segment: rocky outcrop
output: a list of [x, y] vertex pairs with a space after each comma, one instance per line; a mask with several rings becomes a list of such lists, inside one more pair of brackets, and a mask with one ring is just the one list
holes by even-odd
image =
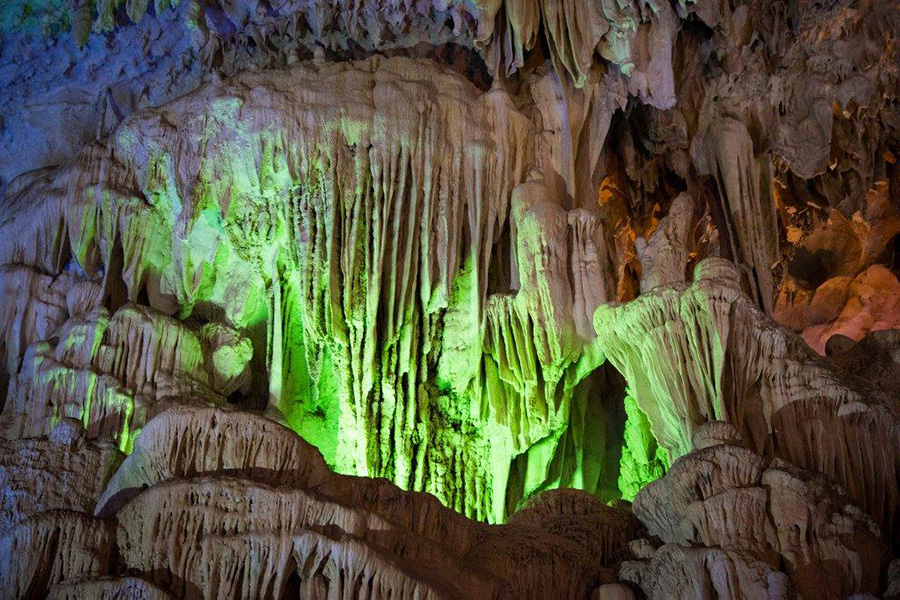
[[537, 495], [500, 527], [478, 523], [454, 513], [426, 494], [405, 492], [386, 481], [338, 475], [328, 469], [317, 450], [283, 427], [265, 418], [232, 409], [179, 407], [167, 410], [151, 421], [97, 504], [97, 516], [48, 508], [3, 533], [2, 543], [19, 557], [0, 574], [11, 596], [46, 594], [67, 598], [89, 593], [115, 598], [129, 593], [152, 597], [282, 596], [296, 594], [501, 597], [506, 595], [540, 597], [550, 593], [630, 597], [627, 586], [611, 584], [617, 579], [638, 586], [649, 597], [693, 597], [699, 595], [786, 597], [816, 593], [837, 596], [885, 591], [890, 551], [876, 523], [855, 505], [846, 492], [827, 478], [776, 459], [768, 460], [744, 447], [737, 428], [715, 420], [695, 431], [692, 451], [674, 462], [665, 476], [643, 488], [633, 505], [608, 506], [580, 490], [556, 490]]
[[726, 423], [710, 422], [695, 433], [695, 449], [673, 463], [667, 475], [647, 486], [635, 499], [634, 513], [663, 544], [660, 548], [633, 544], [638, 560], [622, 564], [619, 576], [639, 584], [651, 597], [694, 597], [698, 595], [781, 597], [820, 595], [843, 597], [857, 593], [879, 594], [884, 584], [882, 577], [890, 555], [877, 524], [860, 510], [842, 489], [826, 478], [776, 459], [771, 462], [740, 445], [738, 431]]
[[756, 453], [774, 454], [804, 468], [832, 477], [847, 489], [858, 504], [869, 512], [883, 529], [892, 533], [898, 522], [897, 462], [900, 433], [896, 401], [875, 388], [857, 380], [850, 382], [824, 362], [799, 339], [765, 317], [740, 290], [737, 270], [725, 261], [709, 259], [698, 264], [693, 284], [659, 289], [623, 306], [603, 306], [595, 315], [599, 345], [625, 377], [654, 434], [672, 460], [689, 452], [691, 435], [707, 420], [730, 421]]
[[291, 431], [264, 418], [226, 409], [176, 407], [159, 415], [143, 431], [133, 450], [98, 504], [98, 518], [71, 512], [47, 511], [4, 534], [6, 548], [30, 559], [14, 561], [17, 570], [0, 573], [12, 596], [49, 593], [53, 597], [69, 597], [84, 592], [116, 597], [129, 593], [211, 597], [308, 595], [325, 593], [338, 596], [462, 596], [542, 595], [553, 590], [569, 595], [587, 595], [638, 528], [628, 508], [610, 508], [582, 491], [550, 492], [536, 498], [504, 526], [491, 526], [471, 521], [442, 506], [431, 496], [403, 491], [388, 482], [332, 474], [318, 452]]

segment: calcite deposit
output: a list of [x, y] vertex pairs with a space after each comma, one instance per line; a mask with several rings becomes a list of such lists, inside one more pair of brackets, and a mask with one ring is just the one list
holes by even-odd
[[0, 7], [0, 482], [0, 597], [101, 598], [672, 598], [821, 598], [900, 596], [900, 128], [900, 5], [888, 0], [15, 0]]

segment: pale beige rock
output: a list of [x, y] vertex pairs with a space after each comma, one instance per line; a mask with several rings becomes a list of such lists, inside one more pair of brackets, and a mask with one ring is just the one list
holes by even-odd
[[113, 567], [113, 553], [115, 542], [115, 533], [112, 524], [81, 513], [63, 510], [45, 512], [19, 523], [0, 535], [0, 555], [11, 559], [0, 561], [0, 593], [5, 598], [19, 598], [27, 596], [44, 597], [51, 586], [66, 580], [95, 577], [108, 573]]
[[691, 152], [700, 173], [716, 177], [718, 186], [722, 193], [722, 203], [733, 255], [741, 257], [740, 267], [753, 299], [768, 315], [774, 311], [775, 283], [771, 269], [779, 256], [779, 252], [772, 187], [772, 169], [769, 157], [762, 155], [755, 146], [746, 124], [732, 116], [719, 114], [723, 109], [712, 103], [701, 115], [700, 131], [692, 141]]
[[[146, 427], [120, 474], [141, 472], [150, 477], [148, 465], [156, 465], [155, 482], [147, 480], [136, 497], [113, 493], [122, 486], [113, 480], [105, 496], [117, 496], [115, 504], [105, 502], [106, 521], [74, 513], [48, 512], [9, 531], [5, 538], [27, 556], [42, 556], [48, 567], [74, 551], [85, 553], [82, 562], [50, 572], [35, 562], [18, 561], [19, 574], [10, 573], [7, 580], [30, 581], [31, 590], [49, 590], [52, 597], [68, 597], [87, 592], [113, 598], [132, 593], [153, 598], [164, 590], [177, 596], [199, 594], [204, 597], [279, 596], [299, 588], [301, 595], [326, 592], [342, 597], [397, 595], [457, 596], [542, 595], [553, 590], [568, 590], [566, 594], [586, 594], [602, 567], [617, 558], [638, 527], [626, 507], [612, 508], [582, 492], [557, 490], [535, 498], [504, 527], [477, 524], [451, 512], [426, 495], [404, 492], [387, 482], [335, 475], [325, 468], [318, 452], [281, 426], [239, 411], [177, 407], [163, 413]], [[78, 551], [69, 546], [47, 546], [33, 538], [47, 526], [62, 527], [59, 544], [77, 543], [64, 535], [69, 523], [92, 527], [106, 535], [115, 529], [117, 538]], [[106, 577], [124, 568], [138, 579], [113, 580]], [[197, 457], [193, 465], [182, 461], [186, 454]]]
[[[315, 467], [319, 454], [292, 433], [260, 417], [232, 411], [178, 407], [163, 413], [145, 428], [121, 473], [145, 473], [149, 486], [119, 509], [107, 503], [105, 512], [117, 522], [117, 553], [131, 571], [178, 595], [200, 593], [206, 597], [279, 595], [290, 587], [291, 572], [298, 571], [301, 594], [327, 591], [340, 597], [395, 595], [458, 595], [482, 597], [503, 593], [539, 595], [550, 589], [586, 592], [599, 567], [620, 552], [636, 526], [627, 511], [611, 509], [583, 492], [553, 492], [537, 498], [505, 527], [477, 524], [447, 510], [429, 496], [402, 491], [387, 482], [340, 476]], [[171, 447], [195, 446], [197, 461], [190, 465], [171, 455]], [[114, 479], [105, 496], [114, 496], [123, 485]], [[297, 467], [311, 469], [311, 475], [296, 475]]]
[[[626, 578], [640, 582], [642, 577], [658, 578], [671, 577], [676, 560], [680, 570], [695, 560], [686, 547], [693, 545], [722, 548], [728, 555], [716, 560], [733, 560], [739, 554], [787, 574], [792, 589], [804, 596], [819, 594], [844, 597], [854, 593], [879, 593], [890, 553], [874, 520], [855, 506], [845, 492], [826, 478], [777, 460], [767, 466], [759, 455], [726, 442], [695, 450], [677, 460], [664, 477], [650, 484], [637, 495], [634, 505], [635, 515], [646, 525], [650, 534], [660, 537], [666, 545], [651, 556], [649, 563], [624, 567]], [[717, 422], [710, 422], [697, 431], [722, 428]], [[747, 581], [732, 589], [748, 595]], [[670, 584], [688, 591], [691, 586], [669, 579]], [[657, 578], [652, 586], [666, 584]]]
[[6, 531], [21, 521], [44, 512], [60, 509], [90, 513], [123, 458], [112, 442], [87, 441], [81, 423], [70, 419], [61, 419], [48, 438], [35, 438], [0, 442], [0, 485], [4, 490], [0, 531]]
[[105, 600], [167, 600], [173, 597], [169, 593], [141, 578], [132, 576], [125, 576], [117, 578], [113, 577], [70, 581], [65, 581], [50, 588], [47, 598], [54, 600], [79, 600], [87, 597]]
[[[332, 475], [319, 452], [301, 439], [292, 431], [264, 417], [234, 410], [199, 407], [176, 406], [163, 412], [143, 429], [130, 454], [115, 474], [96, 504], [97, 514], [108, 514], [116, 509], [111, 503], [120, 505], [144, 489], [162, 481], [193, 475], [201, 475], [222, 472], [245, 472], [260, 480], [275, 484], [290, 484], [313, 488]], [[178, 448], [179, 452], [173, 455], [172, 448]]]
[[[121, 473], [143, 474], [143, 490], [131, 497], [113, 492], [123, 485], [113, 480], [106, 496], [117, 496], [118, 506], [104, 500], [106, 519], [70, 512], [50, 511], [18, 524], [2, 536], [3, 544], [20, 558], [0, 572], [7, 589], [64, 599], [90, 593], [99, 597], [246, 597], [329, 594], [333, 597], [454, 597], [541, 596], [553, 590], [570, 595], [586, 595], [605, 564], [617, 557], [637, 527], [627, 509], [612, 509], [581, 491], [560, 491], [537, 497], [507, 526], [490, 526], [470, 521], [441, 506], [430, 496], [402, 491], [387, 482], [335, 475], [324, 467], [318, 452], [286, 429], [263, 418], [229, 410], [176, 407], [160, 415], [145, 428]], [[125, 569], [129, 578], [113, 577]]]

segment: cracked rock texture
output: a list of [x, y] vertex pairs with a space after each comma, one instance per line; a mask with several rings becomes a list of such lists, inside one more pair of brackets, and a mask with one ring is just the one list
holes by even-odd
[[890, 0], [13, 0], [0, 10], [0, 598], [379, 598], [384, 597], [827, 598], [900, 596], [900, 97], [900, 5]]

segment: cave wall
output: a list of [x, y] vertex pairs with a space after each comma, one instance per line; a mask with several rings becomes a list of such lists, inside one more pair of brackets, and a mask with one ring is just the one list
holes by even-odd
[[[6, 325], [0, 340], [4, 485], [26, 495], [5, 508], [2, 543], [30, 558], [8, 561], [0, 575], [13, 597], [44, 594], [311, 595], [351, 580], [337, 595], [498, 595], [521, 568], [530, 573], [515, 589], [536, 596], [553, 589], [663, 595], [676, 584], [685, 593], [785, 597], [819, 588], [838, 594], [891, 591], [900, 573], [892, 559], [900, 525], [900, 408], [896, 391], [900, 206], [897, 7], [893, 2], [631, 1], [196, 0], [176, 2], [23, 0], [0, 11], [0, 306]], [[788, 539], [795, 512], [814, 506], [812, 543]], [[716, 484], [691, 498], [687, 490], [716, 463]], [[842, 574], [818, 583], [808, 574], [836, 559]], [[98, 465], [100, 480], [72, 475], [80, 464]], [[448, 524], [421, 524], [421, 514], [440, 515]], [[142, 527], [155, 518], [173, 538]], [[155, 563], [168, 543], [182, 551]], [[58, 491], [73, 478], [73, 498]], [[218, 523], [221, 510], [241, 515]]]

